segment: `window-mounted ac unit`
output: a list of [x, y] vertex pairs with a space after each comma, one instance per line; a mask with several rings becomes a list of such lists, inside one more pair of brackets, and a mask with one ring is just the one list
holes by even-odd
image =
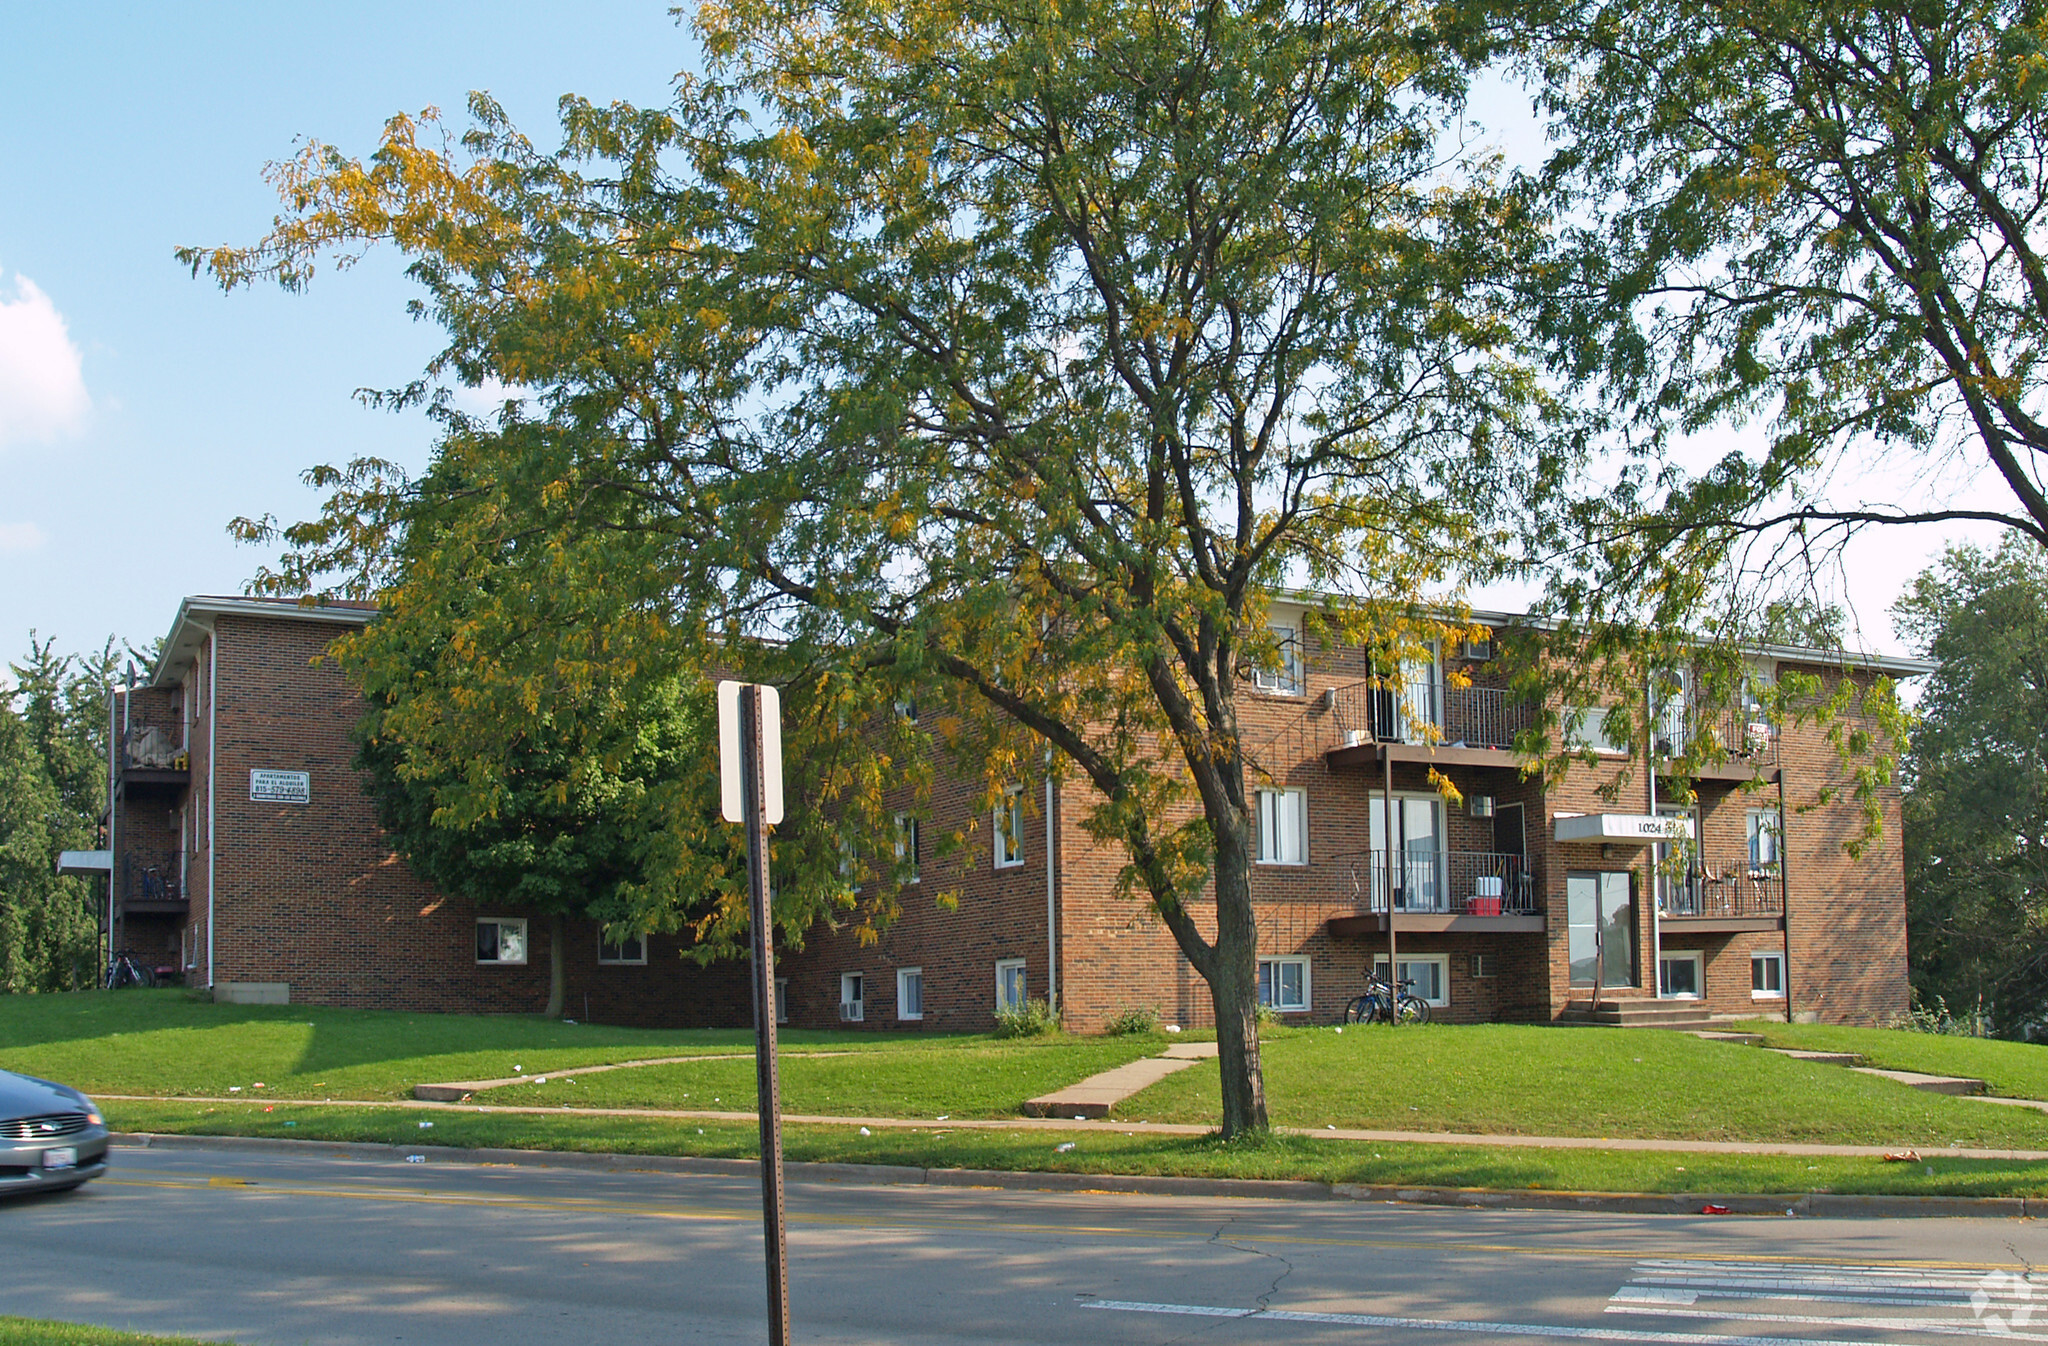
[[1462, 645], [1464, 659], [1475, 661], [1490, 661], [1493, 657], [1493, 643], [1490, 639], [1466, 640]]
[[864, 1020], [864, 1003], [860, 1001], [842, 1002], [839, 1006], [839, 1019], [844, 1022], [858, 1022]]
[[1470, 956], [1470, 975], [1476, 979], [1497, 976], [1497, 955], [1488, 953], [1475, 953]]

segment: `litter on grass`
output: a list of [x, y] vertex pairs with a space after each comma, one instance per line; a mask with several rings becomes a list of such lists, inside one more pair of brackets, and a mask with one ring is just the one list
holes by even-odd
[[426, 1163], [424, 1155], [409, 1155], [405, 1158], [407, 1163], [418, 1164], [422, 1164]]
[[435, 1124], [431, 1121], [422, 1121], [418, 1123], [419, 1129], [431, 1129]]
[[863, 1136], [869, 1136], [872, 1134], [869, 1128], [865, 1126], [859, 1127], [859, 1134]]
[[1076, 1147], [1075, 1142], [1065, 1142], [1055, 1147], [1057, 1153], [1064, 1153], [1073, 1151]]

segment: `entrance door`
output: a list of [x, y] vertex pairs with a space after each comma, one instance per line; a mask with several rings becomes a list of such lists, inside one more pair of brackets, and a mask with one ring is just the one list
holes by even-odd
[[1629, 871], [1571, 872], [1567, 877], [1568, 950], [1571, 986], [1632, 987], [1638, 985]]
[[1505, 895], [1509, 899], [1507, 909], [1513, 911], [1530, 911], [1534, 909], [1527, 863], [1524, 805], [1518, 803], [1498, 805], [1493, 822], [1493, 852], [1504, 859], [1500, 862], [1505, 872]]

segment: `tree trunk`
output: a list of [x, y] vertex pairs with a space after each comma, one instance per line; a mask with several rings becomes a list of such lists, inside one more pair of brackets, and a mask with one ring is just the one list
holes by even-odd
[[566, 965], [564, 945], [564, 916], [557, 912], [550, 915], [550, 971], [549, 996], [544, 1016], [554, 1020], [563, 1016], [566, 991]]
[[1215, 877], [1218, 927], [1208, 974], [1217, 1029], [1223, 1115], [1222, 1134], [1225, 1140], [1250, 1132], [1264, 1132], [1269, 1125], [1263, 1082], [1259, 1035], [1256, 924], [1252, 906], [1246, 836], [1218, 837]]

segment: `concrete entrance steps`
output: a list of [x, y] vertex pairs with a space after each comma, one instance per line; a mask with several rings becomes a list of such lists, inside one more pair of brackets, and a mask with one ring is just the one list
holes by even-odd
[[[1773, 1053], [1812, 1063], [1840, 1066], [1865, 1074], [1887, 1079], [1923, 1091], [1958, 1096], [1977, 1096], [1985, 1094], [1987, 1087], [1985, 1080], [1875, 1068], [1863, 1064], [1866, 1058], [1857, 1053], [1777, 1048], [1763, 1048]], [[1700, 1033], [1701, 1038], [1732, 1039], [1739, 1035]], [[2048, 1110], [2048, 1104], [2039, 1104], [2043, 1110]], [[2003, 1102], [2008, 1100], [1985, 1100]]]
[[1923, 1091], [1950, 1095], [1967, 1096], [1983, 1094], [1987, 1087], [1986, 1082], [1980, 1079], [1923, 1074], [1915, 1072], [1888, 1070], [1864, 1066], [1852, 1066], [1857, 1072], [1889, 1079]]
[[1022, 1112], [1033, 1117], [1092, 1119], [1107, 1118], [1116, 1104], [1157, 1082], [1202, 1060], [1217, 1057], [1218, 1049], [1215, 1043], [1191, 1043], [1170, 1045], [1160, 1057], [1144, 1058], [1087, 1078], [1075, 1084], [1024, 1102]]
[[1572, 1002], [1558, 1015], [1558, 1022], [1565, 1024], [1692, 1030], [1711, 1027], [1715, 1022], [1702, 1002], [1676, 1002], [1643, 999], [1603, 1001], [1595, 1004], [1589, 1002]]

